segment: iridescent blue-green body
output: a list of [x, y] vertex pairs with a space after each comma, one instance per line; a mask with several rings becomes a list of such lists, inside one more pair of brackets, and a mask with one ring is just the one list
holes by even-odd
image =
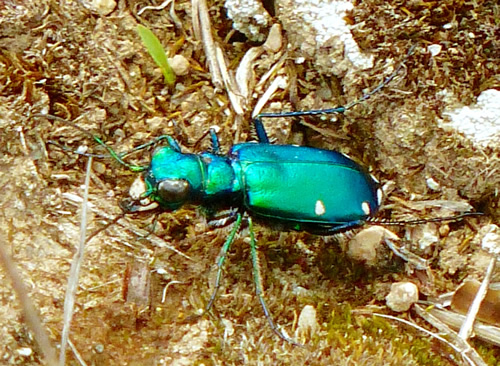
[[331, 234], [357, 226], [376, 213], [379, 207], [378, 188], [377, 182], [361, 167], [353, 161], [338, 152], [308, 147], [288, 145], [275, 145], [267, 143], [242, 143], [233, 146], [227, 155], [208, 152], [197, 154], [183, 154], [174, 142], [157, 149], [154, 153], [145, 177], [150, 198], [160, 204], [164, 209], [175, 210], [185, 203], [207, 205], [224, 203], [229, 207], [237, 207], [256, 217], [269, 219], [281, 223], [294, 230], [303, 230], [320, 234]]

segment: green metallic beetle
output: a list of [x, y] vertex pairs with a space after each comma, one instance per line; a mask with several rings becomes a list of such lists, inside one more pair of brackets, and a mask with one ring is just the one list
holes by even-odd
[[[331, 235], [356, 228], [369, 222], [378, 222], [374, 218], [381, 204], [381, 191], [377, 181], [361, 166], [339, 152], [303, 146], [271, 144], [261, 121], [263, 117], [289, 117], [341, 113], [368, 99], [391, 81], [405, 62], [377, 87], [357, 101], [345, 106], [330, 109], [277, 113], [262, 113], [253, 120], [257, 141], [237, 144], [231, 147], [227, 154], [222, 154], [215, 128], [209, 131], [212, 144], [211, 150], [197, 154], [183, 153], [177, 141], [170, 136], [162, 136], [150, 143], [137, 147], [134, 151], [154, 144], [161, 140], [167, 140], [167, 145], [156, 148], [148, 166], [137, 166], [126, 163], [122, 158], [126, 154], [118, 154], [94, 135], [95, 140], [106, 148], [115, 159], [135, 172], [143, 172], [144, 191], [125, 206], [128, 212], [135, 212], [154, 204], [166, 211], [173, 211], [188, 203], [202, 206], [212, 213], [211, 222], [217, 226], [234, 225], [223, 246], [217, 263], [218, 269], [214, 290], [204, 312], [209, 311], [215, 300], [222, 274], [222, 268], [228, 251], [244, 219], [248, 222], [254, 281], [256, 285], [256, 294], [273, 331], [283, 339], [293, 344], [298, 344], [281, 332], [272, 319], [263, 296], [263, 289], [258, 266], [257, 248], [253, 230], [253, 218], [280, 226], [284, 229], [304, 231], [319, 235]], [[415, 224], [432, 221], [456, 220], [475, 213], [467, 213], [456, 217], [407, 221], [402, 223]], [[400, 222], [383, 222], [387, 224], [403, 224]]]
[[[302, 146], [270, 144], [260, 119], [254, 119], [258, 143], [242, 143], [234, 145], [225, 156], [221, 152], [215, 130], [211, 129], [212, 151], [195, 154], [183, 153], [175, 139], [166, 135], [167, 144], [154, 150], [149, 166], [134, 169], [144, 171], [145, 192], [139, 197], [158, 204], [162, 210], [173, 211], [188, 203], [204, 206], [211, 212], [230, 212], [229, 218], [223, 220], [224, 226], [234, 221], [234, 226], [223, 247], [219, 261], [215, 290], [206, 308], [210, 309], [215, 299], [221, 276], [223, 262], [245, 215], [250, 229], [250, 241], [257, 294], [272, 328], [281, 338], [295, 344], [277, 328], [271, 318], [262, 294], [262, 287], [257, 264], [256, 244], [252, 227], [252, 218], [263, 219], [288, 229], [305, 231], [320, 235], [331, 235], [362, 225], [377, 212], [380, 205], [381, 193], [376, 180], [368, 174], [364, 168], [339, 152]], [[129, 205], [128, 211], [137, 211], [141, 209], [140, 205]]]

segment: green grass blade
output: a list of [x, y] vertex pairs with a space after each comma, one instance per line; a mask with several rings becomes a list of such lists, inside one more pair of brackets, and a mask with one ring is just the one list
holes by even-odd
[[152, 31], [142, 25], [138, 25], [136, 30], [140, 37], [143, 43], [146, 47], [149, 53], [160, 68], [164, 76], [166, 84], [172, 87], [175, 83], [176, 78], [174, 73], [167, 60], [167, 56], [164, 49], [161, 44], [157, 37], [154, 35]]

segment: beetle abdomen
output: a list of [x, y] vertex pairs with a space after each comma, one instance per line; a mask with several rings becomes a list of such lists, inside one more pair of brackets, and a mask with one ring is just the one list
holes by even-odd
[[248, 143], [234, 146], [231, 152], [240, 166], [243, 185], [245, 205], [250, 212], [254, 214], [288, 222], [294, 222], [332, 226], [342, 225], [350, 222], [363, 220], [375, 214], [379, 206], [377, 195], [377, 182], [357, 164], [342, 154], [332, 151], [320, 149], [287, 145], [254, 144]]

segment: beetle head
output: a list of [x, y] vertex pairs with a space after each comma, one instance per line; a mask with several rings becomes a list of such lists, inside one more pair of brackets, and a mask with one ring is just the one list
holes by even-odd
[[196, 201], [202, 189], [203, 175], [203, 169], [198, 155], [182, 153], [176, 146], [169, 145], [158, 148], [154, 151], [149, 168], [146, 171], [144, 177], [146, 185], [146, 191], [142, 197], [149, 197], [151, 201], [156, 202], [165, 210], [173, 211], [179, 208], [186, 203]]

